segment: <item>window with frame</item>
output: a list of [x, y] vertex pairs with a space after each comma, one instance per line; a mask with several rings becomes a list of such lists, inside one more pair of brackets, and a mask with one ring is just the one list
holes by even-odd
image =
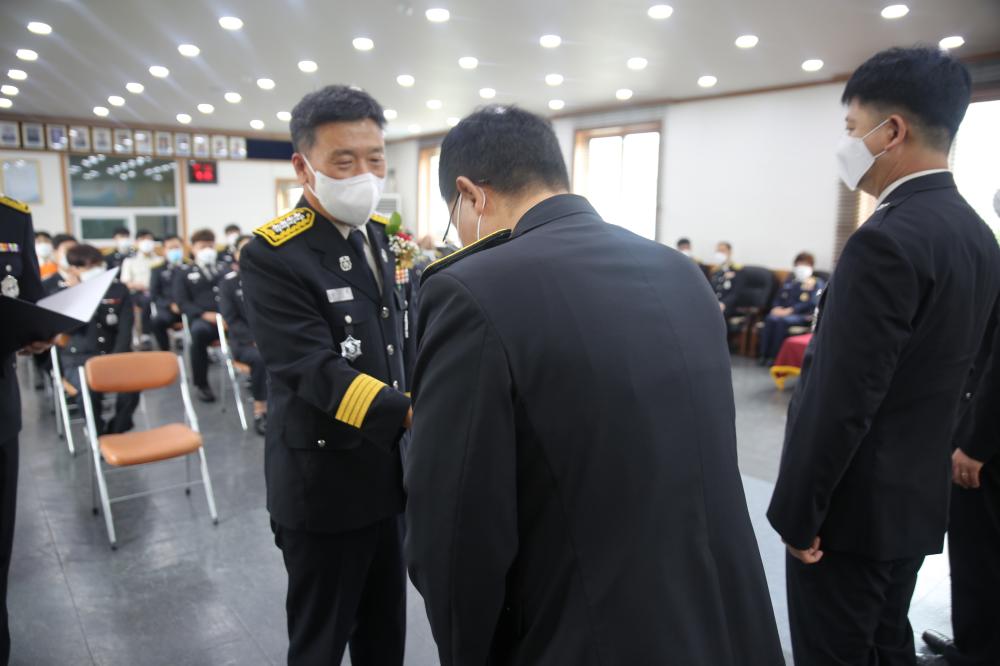
[[[428, 234], [432, 236], [436, 242], [441, 242], [447, 227], [450, 210], [440, 194], [438, 172], [440, 157], [440, 146], [422, 147], [419, 152], [418, 175], [418, 205], [417, 238], [422, 238]], [[458, 236], [453, 229], [449, 239], [452, 243]]]

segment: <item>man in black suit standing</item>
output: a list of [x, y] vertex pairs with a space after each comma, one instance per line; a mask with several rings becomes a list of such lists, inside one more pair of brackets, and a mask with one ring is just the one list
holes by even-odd
[[407, 460], [407, 556], [412, 580], [423, 595], [442, 665], [689, 664], [720, 666], [774, 666], [783, 662], [769, 595], [737, 465], [731, 372], [725, 329], [716, 297], [696, 264], [680, 253], [603, 221], [586, 199], [568, 193], [568, 177], [559, 146], [549, 121], [514, 107], [489, 106], [462, 120], [446, 137], [441, 147], [440, 188], [465, 247], [423, 271], [417, 329], [419, 348], [414, 378], [414, 429]]
[[924, 556], [941, 552], [947, 523], [952, 464], [950, 444], [963, 385], [990, 329], [1000, 286], [1000, 250], [991, 231], [959, 194], [947, 166], [947, 154], [970, 100], [971, 78], [963, 63], [938, 48], [894, 49], [877, 54], [852, 74], [841, 100], [848, 106], [847, 128], [837, 152], [843, 181], [879, 198], [875, 213], [849, 239], [819, 306], [818, 322], [789, 411], [783, 455], [768, 518], [788, 546], [786, 573], [794, 662], [811, 666], [876, 664], [893, 666], [917, 664], [907, 610]]

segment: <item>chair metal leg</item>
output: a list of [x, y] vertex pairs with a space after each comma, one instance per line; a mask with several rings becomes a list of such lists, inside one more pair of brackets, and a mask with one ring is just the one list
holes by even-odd
[[116, 549], [116, 537], [113, 524], [113, 518], [110, 506], [110, 501], [105, 479], [101, 467], [101, 452], [99, 446], [99, 441], [96, 431], [96, 420], [91, 401], [91, 397], [87, 383], [84, 367], [80, 367], [79, 371], [81, 387], [81, 395], [85, 413], [87, 425], [86, 429], [89, 436], [94, 467], [100, 493], [111, 549]]
[[[220, 372], [220, 393], [221, 411], [224, 412], [226, 411], [226, 379], [224, 374]], [[225, 361], [228, 363], [228, 359]]]
[[143, 413], [146, 429], [150, 431], [151, 427], [148, 412], [144, 395], [144, 393], [140, 393], [139, 404]]
[[[185, 455], [186, 471], [186, 482], [189, 483], [191, 482], [191, 454]], [[185, 494], [190, 495], [190, 488], [185, 488]]]
[[245, 408], [242, 399], [241, 391], [234, 367], [231, 360], [227, 357], [226, 362], [233, 390], [242, 427], [245, 432], [248, 428], [245, 412]]
[[70, 455], [74, 457], [76, 453], [68, 407], [65, 391], [62, 386], [58, 386], [58, 392], [61, 416], [63, 423], [63, 430], [67, 443]]
[[206, 495], [210, 513], [214, 524], [218, 524], [218, 516], [214, 499], [214, 494], [208, 470], [206, 457], [204, 452], [204, 448], [200, 446], [199, 451], [202, 479], [205, 487]]

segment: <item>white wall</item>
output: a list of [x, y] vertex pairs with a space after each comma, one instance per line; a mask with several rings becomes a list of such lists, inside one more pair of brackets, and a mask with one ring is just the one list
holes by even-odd
[[39, 162], [42, 196], [42, 203], [30, 203], [34, 229], [38, 231], [44, 230], [51, 234], [66, 233], [67, 225], [61, 162], [64, 156], [59, 153], [44, 151], [20, 150], [0, 150], [0, 160], [29, 159]]
[[401, 215], [404, 228], [415, 231], [417, 227], [418, 207], [418, 190], [419, 144], [416, 138], [387, 145], [386, 150], [387, 169], [395, 171], [397, 191], [401, 196]]

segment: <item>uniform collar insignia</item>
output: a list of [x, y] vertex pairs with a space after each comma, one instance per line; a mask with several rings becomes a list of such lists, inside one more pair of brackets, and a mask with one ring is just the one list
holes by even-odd
[[316, 214], [311, 208], [300, 207], [254, 230], [254, 233], [263, 238], [271, 245], [277, 247], [291, 238], [305, 231], [313, 226]]

